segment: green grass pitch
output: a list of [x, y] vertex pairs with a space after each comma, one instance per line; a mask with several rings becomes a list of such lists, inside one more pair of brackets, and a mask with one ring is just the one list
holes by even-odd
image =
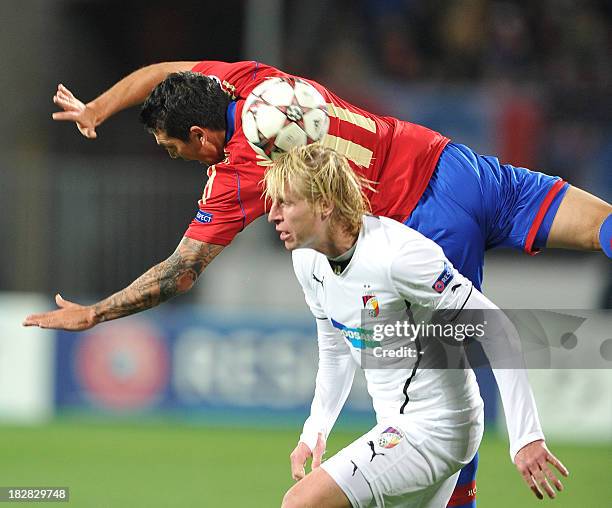
[[[70, 488], [71, 503], [45, 506], [106, 507], [279, 507], [284, 492], [291, 484], [288, 457], [298, 436], [298, 428], [277, 430], [257, 428], [207, 427], [175, 423], [91, 423], [67, 420], [40, 427], [0, 427], [0, 486], [66, 486]], [[479, 508], [494, 508], [541, 506], [583, 508], [610, 506], [612, 498], [612, 449], [610, 445], [584, 446], [549, 443], [550, 448], [570, 469], [571, 477], [563, 481], [567, 489], [554, 500], [538, 501], [526, 487], [510, 462], [505, 440], [487, 434], [482, 445], [478, 483]], [[328, 446], [328, 456], [358, 436], [356, 432], [338, 431], [333, 433]], [[42, 506], [30, 503], [3, 503], [3, 506]]]

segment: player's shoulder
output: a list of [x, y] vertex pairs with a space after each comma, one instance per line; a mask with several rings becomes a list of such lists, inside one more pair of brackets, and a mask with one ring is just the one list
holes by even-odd
[[395, 254], [400, 253], [417, 255], [422, 254], [434, 255], [438, 256], [443, 254], [441, 247], [431, 240], [419, 232], [402, 223], [390, 218], [373, 216], [366, 216], [366, 226], [371, 232], [374, 241], [380, 245], [384, 245], [385, 249], [392, 254], [391, 257], [395, 259]]
[[[207, 75], [213, 78], [221, 79], [227, 76], [234, 76], [251, 73], [248, 77], [254, 80], [260, 77], [264, 77], [270, 74], [282, 72], [281, 71], [269, 65], [255, 60], [235, 61], [235, 62], [211, 60], [204, 60], [197, 63], [192, 69], [192, 71]], [[219, 74], [215, 76], [215, 72]]]
[[363, 221], [364, 226], [367, 234], [379, 240], [385, 241], [391, 246], [423, 242], [427, 243], [432, 241], [417, 231], [402, 223], [390, 218], [372, 215], [365, 215]]
[[271, 161], [264, 156], [257, 154], [248, 142], [242, 130], [240, 119], [237, 119], [238, 128], [225, 147], [226, 157], [223, 161], [216, 165], [225, 168], [231, 168], [234, 170], [249, 169], [249, 173], [261, 179], [266, 170], [271, 165]]

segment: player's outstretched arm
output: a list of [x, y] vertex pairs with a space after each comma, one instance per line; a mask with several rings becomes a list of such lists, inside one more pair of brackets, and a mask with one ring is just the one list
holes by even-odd
[[55, 112], [52, 116], [54, 120], [75, 122], [79, 130], [85, 137], [93, 139], [97, 137], [96, 128], [111, 116], [120, 111], [143, 102], [157, 84], [164, 80], [171, 73], [191, 70], [198, 62], [166, 62], [150, 65], [133, 72], [118, 82], [108, 90], [92, 101], [86, 104], [76, 98], [68, 88], [60, 83], [52, 101], [64, 111]]
[[552, 470], [547, 465], [552, 464], [563, 476], [567, 477], [569, 473], [567, 469], [548, 449], [543, 440], [538, 440], [528, 444], [519, 450], [514, 459], [515, 465], [527, 484], [538, 499], [543, 499], [543, 489], [551, 500], [557, 496], [550, 484], [551, 482], [559, 492], [563, 490], [563, 485]]
[[44, 313], [31, 315], [23, 321], [23, 325], [75, 331], [88, 329], [101, 322], [119, 318], [151, 308], [177, 295], [189, 290], [206, 267], [221, 251], [224, 247], [219, 245], [202, 242], [184, 237], [171, 256], [149, 270], [133, 282], [130, 286], [95, 304], [88, 306], [79, 305], [65, 300], [58, 294], [55, 299], [59, 309]]

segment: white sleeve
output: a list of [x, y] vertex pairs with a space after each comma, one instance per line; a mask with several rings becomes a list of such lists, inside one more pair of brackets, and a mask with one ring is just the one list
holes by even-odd
[[[479, 340], [490, 363], [496, 380], [503, 404], [510, 444], [510, 455], [513, 462], [518, 451], [527, 444], [544, 438], [534, 397], [528, 379], [526, 368], [520, 368], [523, 363], [520, 339], [516, 328], [504, 313], [480, 292], [474, 288], [464, 307], [467, 310], [489, 310], [486, 314], [488, 337]], [[501, 343], [502, 347], [495, 346]], [[504, 354], [500, 355], [501, 350]]]
[[441, 248], [433, 241], [419, 235], [401, 247], [390, 264], [390, 277], [393, 287], [402, 298], [408, 301], [433, 310], [438, 309], [460, 309], [468, 298], [473, 284], [457, 271], [446, 258]]
[[303, 431], [299, 440], [307, 445], [311, 451], [315, 448], [320, 431], [327, 438], [350, 392], [356, 368], [356, 364], [344, 340], [333, 327], [328, 319], [317, 319], [319, 363], [314, 396], [311, 406], [311, 412], [304, 424]]

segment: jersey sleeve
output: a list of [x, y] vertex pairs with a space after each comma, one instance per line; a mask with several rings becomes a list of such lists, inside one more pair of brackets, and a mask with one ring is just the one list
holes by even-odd
[[328, 319], [317, 319], [317, 328], [319, 361], [315, 387], [315, 392], [311, 406], [311, 413], [305, 422], [299, 440], [307, 445], [311, 451], [316, 447], [319, 432], [327, 439], [350, 392], [356, 369], [356, 364], [353, 360], [347, 345]]
[[304, 293], [306, 302], [315, 318], [321, 320], [327, 318], [322, 306], [320, 303], [316, 294], [316, 290], [312, 282], [314, 282], [312, 270], [314, 263], [313, 254], [315, 253], [309, 249], [297, 249], [292, 252], [292, 260], [295, 273]]
[[250, 91], [266, 77], [282, 75], [285, 74], [275, 68], [256, 61], [245, 61], [232, 63], [217, 61], [201, 61], [192, 68], [192, 72], [197, 72], [214, 78], [218, 80], [222, 87], [233, 99], [246, 97]]
[[390, 265], [390, 278], [394, 287], [401, 297], [405, 300], [433, 310], [440, 309], [460, 309], [465, 304], [472, 290], [472, 285], [470, 281], [459, 273], [446, 258], [441, 248], [431, 240], [419, 235], [419, 237], [413, 237], [400, 248], [398, 253], [393, 259]]
[[239, 174], [226, 164], [221, 163], [208, 168], [208, 180], [201, 198], [198, 203], [198, 209], [185, 234], [186, 237], [196, 240], [225, 246], [229, 244], [233, 239], [246, 225], [246, 217], [245, 206], [241, 199]]
[[488, 310], [485, 321], [488, 332], [485, 337], [478, 339], [490, 364], [497, 383], [505, 415], [510, 444], [510, 458], [514, 462], [517, 454], [525, 445], [545, 438], [540, 422], [534, 396], [530, 386], [526, 365], [524, 361], [521, 340], [516, 328], [503, 311], [476, 289], [471, 292], [463, 312]]
[[356, 368], [356, 364], [352, 359], [350, 351], [342, 337], [327, 318], [323, 308], [317, 296], [315, 284], [320, 284], [313, 279], [315, 266], [316, 254], [312, 249], [297, 249], [292, 252], [292, 259], [295, 273], [304, 293], [306, 301], [312, 313], [316, 319], [319, 357], [319, 362], [315, 387], [315, 392], [311, 406], [311, 412], [305, 423], [299, 440], [307, 445], [311, 451], [316, 447], [319, 432], [326, 440], [350, 392]]

